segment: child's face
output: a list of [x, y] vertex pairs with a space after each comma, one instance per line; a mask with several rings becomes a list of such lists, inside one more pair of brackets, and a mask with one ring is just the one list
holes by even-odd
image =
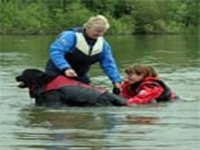
[[131, 74], [126, 74], [126, 79], [125, 79], [129, 84], [133, 84], [139, 81], [143, 80], [143, 75], [141, 74], [142, 75], [138, 75], [135, 73], [129, 73]]

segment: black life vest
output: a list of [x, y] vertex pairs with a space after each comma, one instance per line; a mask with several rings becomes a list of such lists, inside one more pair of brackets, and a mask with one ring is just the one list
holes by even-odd
[[76, 37], [76, 44], [74, 48], [71, 52], [67, 53], [65, 57], [66, 59], [79, 76], [84, 76], [89, 70], [91, 65], [99, 61], [99, 56], [103, 50], [103, 45], [104, 41], [103, 37], [99, 37], [97, 40], [91, 39], [85, 34], [83, 29], [81, 28], [74, 28], [71, 30], [75, 31]]
[[155, 99], [159, 102], [163, 102], [172, 100], [171, 99], [172, 94], [171, 90], [163, 81], [159, 80], [155, 80], [155, 82], [157, 82], [160, 86], [161, 84], [161, 88], [162, 86], [164, 90], [163, 93], [158, 97], [160, 98]]

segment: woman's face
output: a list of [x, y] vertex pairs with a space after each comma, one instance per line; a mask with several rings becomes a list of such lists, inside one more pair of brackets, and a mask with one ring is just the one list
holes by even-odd
[[140, 75], [135, 74], [137, 73], [129, 73], [131, 74], [126, 74], [126, 79], [125, 79], [129, 84], [133, 84], [139, 81], [143, 80], [143, 78], [144, 78], [142, 74]]
[[86, 34], [92, 39], [97, 39], [99, 37], [104, 35], [106, 31], [106, 29], [101, 27], [90, 27], [92, 28], [87, 28], [86, 30]]

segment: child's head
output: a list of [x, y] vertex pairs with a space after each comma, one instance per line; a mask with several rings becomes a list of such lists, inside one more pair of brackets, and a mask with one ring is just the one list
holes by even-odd
[[126, 76], [127, 74], [126, 80], [131, 84], [132, 84], [136, 82], [140, 81], [147, 77], [156, 77], [158, 76], [156, 71], [155, 70], [152, 66], [144, 65], [145, 64], [141, 64], [137, 65], [132, 65], [130, 66], [126, 69], [125, 70]]

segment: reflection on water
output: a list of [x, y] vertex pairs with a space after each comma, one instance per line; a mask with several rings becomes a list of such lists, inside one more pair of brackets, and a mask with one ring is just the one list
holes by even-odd
[[141, 124], [150, 125], [154, 125], [158, 119], [157, 117], [151, 116], [131, 116], [129, 114], [126, 118], [126, 123], [129, 124]]
[[[173, 103], [165, 104], [155, 104], [143, 106], [126, 107], [118, 108], [109, 107], [95, 108], [63, 108], [59, 110], [55, 110], [46, 108], [35, 108], [34, 101], [29, 98], [28, 91], [16, 88], [15, 78], [23, 69], [36, 67], [42, 69], [47, 59], [47, 46], [53, 37], [29, 36], [31, 37], [0, 36], [0, 108], [0, 128], [1, 132], [0, 137], [0, 150], [72, 150], [76, 149], [83, 150], [134, 150], [159, 150], [163, 149], [168, 150], [197, 150], [199, 147], [200, 112], [199, 107], [200, 96], [199, 92], [200, 88], [200, 59], [199, 40], [197, 35], [172, 35], [168, 36], [141, 36], [109, 37], [119, 66], [122, 72], [122, 77], [124, 68], [131, 63], [147, 63], [156, 67], [162, 77], [170, 87], [176, 91], [184, 100]], [[95, 65], [91, 73], [94, 83], [111, 87], [107, 78], [103, 76], [101, 70]]]
[[[80, 146], [87, 147], [90, 145], [96, 145], [90, 141], [97, 139], [104, 139], [104, 133], [106, 129], [112, 128], [112, 124], [110, 122], [109, 118], [104, 114], [94, 114], [87, 112], [79, 112], [77, 107], [77, 111], [72, 112], [58, 111], [45, 111], [31, 110], [30, 113], [25, 115], [23, 119], [27, 121], [23, 125], [35, 129], [36, 132], [32, 133], [28, 132], [22, 133], [24, 132], [15, 133], [20, 140], [25, 139], [33, 140], [42, 141], [46, 142], [46, 144], [42, 143], [36, 146], [42, 147], [46, 149], [59, 149], [69, 147], [76, 147]], [[40, 128], [46, 128], [41, 134]], [[30, 144], [32, 145], [27, 145], [27, 147], [34, 147], [34, 145]], [[97, 148], [99, 145], [97, 143]]]
[[[195, 105], [189, 103], [187, 107], [181, 102], [171, 104], [144, 106], [129, 108], [85, 108], [68, 108], [60, 110], [54, 110], [42, 108], [38, 109], [38, 108], [27, 109], [21, 110], [20, 118], [18, 121], [18, 125], [21, 129], [14, 132], [15, 139], [19, 142], [14, 146], [21, 146], [21, 149], [57, 149], [113, 149], [156, 149], [160, 150], [161, 148], [172, 149], [188, 149], [191, 145], [198, 146], [198, 135], [197, 131], [199, 130], [198, 117], [197, 111], [199, 107], [193, 107], [194, 112], [189, 112], [191, 111], [190, 107]], [[188, 145], [182, 145], [184, 141]]]

